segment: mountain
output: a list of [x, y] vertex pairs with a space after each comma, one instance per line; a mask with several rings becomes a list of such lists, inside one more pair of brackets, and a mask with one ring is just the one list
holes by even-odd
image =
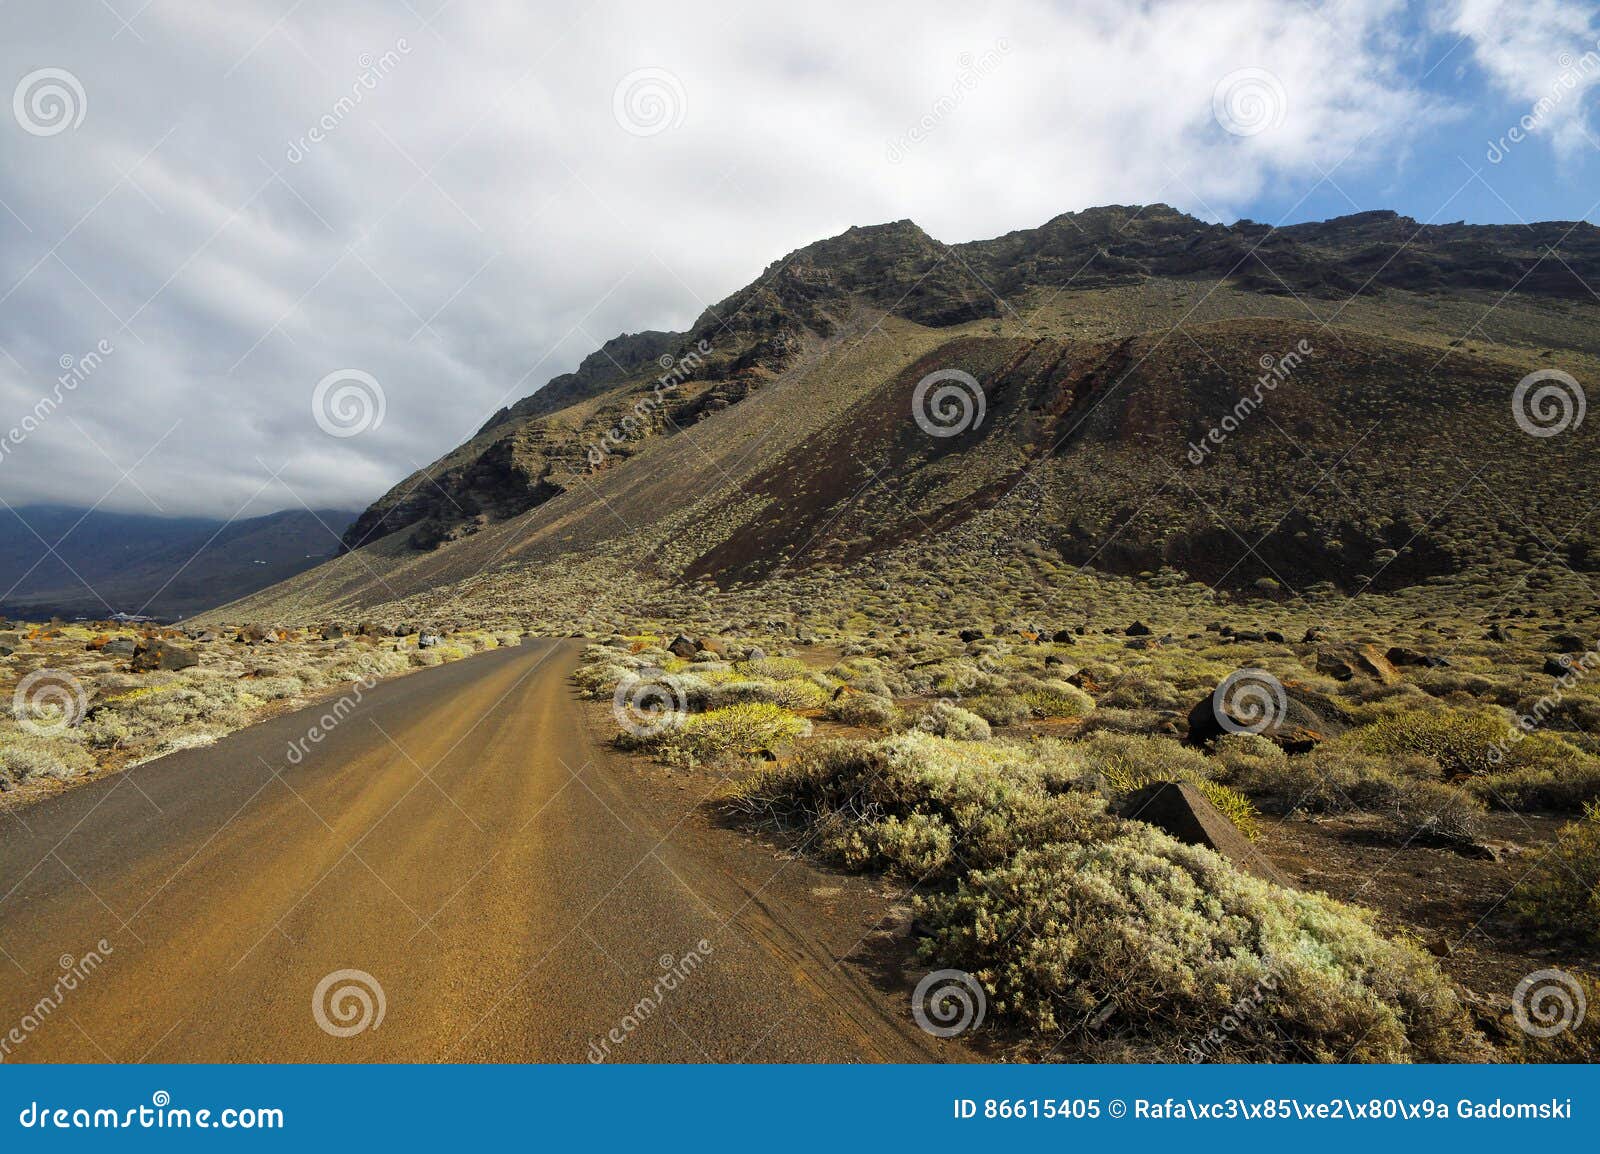
[[293, 510], [237, 521], [125, 514], [58, 506], [22, 506], [0, 514], [0, 614], [38, 618], [52, 615], [102, 617], [118, 611], [167, 618], [186, 616], [259, 590], [322, 562], [338, 551], [340, 534], [355, 520], [354, 512]]
[[229, 614], [299, 615], [358, 610], [568, 619], [683, 600], [802, 597], [819, 582], [870, 590], [893, 574], [959, 584], [979, 559], [1014, 558], [1022, 588], [1042, 572], [1083, 571], [1132, 581], [1195, 582], [1238, 596], [1389, 593], [1531, 565], [1554, 550], [1579, 574], [1600, 567], [1600, 530], [1584, 514], [1594, 503], [1595, 425], [1581, 421], [1582, 383], [1600, 375], [1600, 229], [1580, 222], [1511, 226], [1427, 225], [1384, 211], [1277, 229], [1247, 221], [1217, 226], [1160, 205], [1092, 209], [990, 240], [945, 246], [908, 221], [853, 229], [790, 254], [679, 333], [647, 332], [613, 339], [572, 372], [488, 419], [475, 437], [383, 496], [345, 534], [347, 555], [246, 600]]

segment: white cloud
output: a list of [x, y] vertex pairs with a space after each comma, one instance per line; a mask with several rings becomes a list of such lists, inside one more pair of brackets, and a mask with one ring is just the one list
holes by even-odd
[[[470, 435], [493, 409], [522, 396], [620, 330], [681, 326], [788, 250], [855, 224], [911, 217], [944, 241], [991, 236], [1097, 203], [1167, 201], [1202, 216], [1232, 216], [1275, 181], [1315, 182], [1323, 171], [1386, 154], [1439, 113], [1408, 77], [1398, 0], [1155, 2], [841, 3], [753, 7], [736, 4], [453, 3], [428, 26], [406, 6], [363, 0], [295, 7], [280, 23], [281, 0], [241, 0], [221, 12], [180, 0], [155, 0], [124, 32], [103, 6], [10, 0], [0, 60], [0, 89], [40, 66], [67, 68], [82, 81], [89, 104], [81, 127], [45, 139], [0, 120], [0, 313], [0, 429], [22, 414], [54, 378], [56, 359], [110, 336], [118, 351], [26, 444], [0, 459], [0, 496], [93, 503], [120, 472], [76, 434], [70, 414], [126, 468], [179, 420], [183, 422], [134, 476], [171, 513], [366, 503], [384, 486]], [[389, 402], [380, 430], [334, 441], [311, 420], [310, 391], [327, 372], [350, 366], [377, 376]], [[682, 124], [651, 136], [625, 132], [612, 115], [617, 81], [639, 68], [666, 69], [683, 93]], [[1250, 136], [1223, 131], [1212, 114], [1218, 80], [1243, 68], [1270, 72], [1285, 103], [1271, 128]], [[365, 65], [389, 51], [395, 62], [347, 105]], [[294, 163], [285, 154], [327, 115], [334, 125]], [[123, 482], [107, 507], [146, 508], [139, 491]]]
[[1525, 106], [1518, 122], [1524, 131], [1547, 136], [1559, 154], [1569, 157], [1582, 148], [1595, 143], [1586, 106], [1588, 91], [1600, 82], [1600, 20], [1593, 5], [1560, 0], [1457, 0], [1442, 15], [1441, 26], [1471, 43], [1473, 58], [1499, 90]]

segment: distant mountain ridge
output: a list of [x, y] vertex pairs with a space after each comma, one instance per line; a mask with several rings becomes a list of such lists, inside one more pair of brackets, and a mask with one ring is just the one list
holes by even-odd
[[[1555, 554], [1576, 574], [1600, 573], [1600, 522], [1592, 519], [1600, 422], [1583, 420], [1583, 385], [1600, 381], [1600, 304], [1582, 283], [1600, 284], [1600, 229], [1584, 223], [1425, 226], [1385, 211], [1275, 230], [1249, 222], [1213, 226], [1158, 205], [1087, 210], [988, 241], [943, 246], [909, 221], [853, 229], [788, 254], [681, 332], [617, 337], [571, 373], [494, 416], [476, 435], [378, 500], [344, 541], [352, 552], [217, 612], [219, 620], [371, 614], [383, 619], [537, 617], [572, 625], [643, 605], [786, 604], [1000, 578], [1041, 590], [1082, 569], [1121, 580], [1211, 586], [1219, 596], [1392, 595], [1438, 583], [1484, 590], [1510, 586]], [[965, 404], [929, 403], [954, 383]], [[1517, 408], [1535, 381], [1545, 404]]]
[[137, 613], [165, 619], [191, 615], [271, 585], [322, 562], [338, 552], [340, 536], [357, 515], [344, 510], [289, 510], [232, 522], [208, 518], [174, 518], [42, 505], [0, 509], [0, 614], [35, 618], [55, 615], [103, 618], [114, 612]]
[[1589, 285], [1600, 284], [1600, 230], [1579, 221], [1500, 226], [1424, 225], [1389, 210], [1277, 228], [1244, 219], [1232, 225], [1208, 224], [1164, 205], [1110, 206], [1063, 214], [1038, 227], [951, 246], [936, 241], [910, 220], [855, 228], [804, 247], [769, 265], [757, 280], [706, 311], [686, 333], [651, 331], [616, 337], [578, 367], [490, 418], [472, 439], [398, 484], [360, 515], [345, 537], [345, 548], [357, 548], [404, 528], [414, 548], [431, 549], [541, 505], [587, 476], [584, 450], [628, 416], [629, 404], [606, 403], [618, 386], [656, 373], [702, 341], [714, 350], [664, 405], [651, 408], [643, 435], [685, 426], [745, 397], [793, 363], [808, 339], [829, 337], [855, 306], [866, 305], [927, 327], [942, 328], [1005, 316], [1010, 298], [1034, 291], [1117, 289], [1162, 279], [1208, 279], [1259, 295], [1332, 301], [1390, 291], [1426, 294], [1485, 291], [1578, 302], [1591, 300]]

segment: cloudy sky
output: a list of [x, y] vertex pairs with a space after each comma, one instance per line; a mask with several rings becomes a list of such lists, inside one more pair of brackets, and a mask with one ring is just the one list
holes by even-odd
[[853, 225], [910, 217], [945, 242], [991, 236], [1095, 204], [1164, 201], [1207, 219], [1291, 222], [1388, 207], [1430, 222], [1600, 219], [1600, 14], [1595, 4], [1545, 0], [1449, 0], [1421, 6], [1383, 0], [1238, 0], [744, 4], [409, 0], [0, 0], [0, 194], [0, 499], [174, 514], [245, 515], [292, 507], [358, 507], [621, 330], [680, 327], [791, 249]]

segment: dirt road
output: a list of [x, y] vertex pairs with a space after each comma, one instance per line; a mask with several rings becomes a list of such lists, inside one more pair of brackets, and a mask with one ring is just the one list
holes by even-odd
[[908, 1003], [849, 961], [860, 925], [834, 924], [804, 895], [838, 892], [801, 862], [786, 862], [739, 834], [713, 828], [695, 802], [614, 757], [567, 682], [578, 644], [539, 640], [369, 688], [317, 742], [303, 740], [333, 700], [113, 776], [0, 818], [0, 1055], [9, 1061], [921, 1061], [947, 1056], [911, 1024]]

